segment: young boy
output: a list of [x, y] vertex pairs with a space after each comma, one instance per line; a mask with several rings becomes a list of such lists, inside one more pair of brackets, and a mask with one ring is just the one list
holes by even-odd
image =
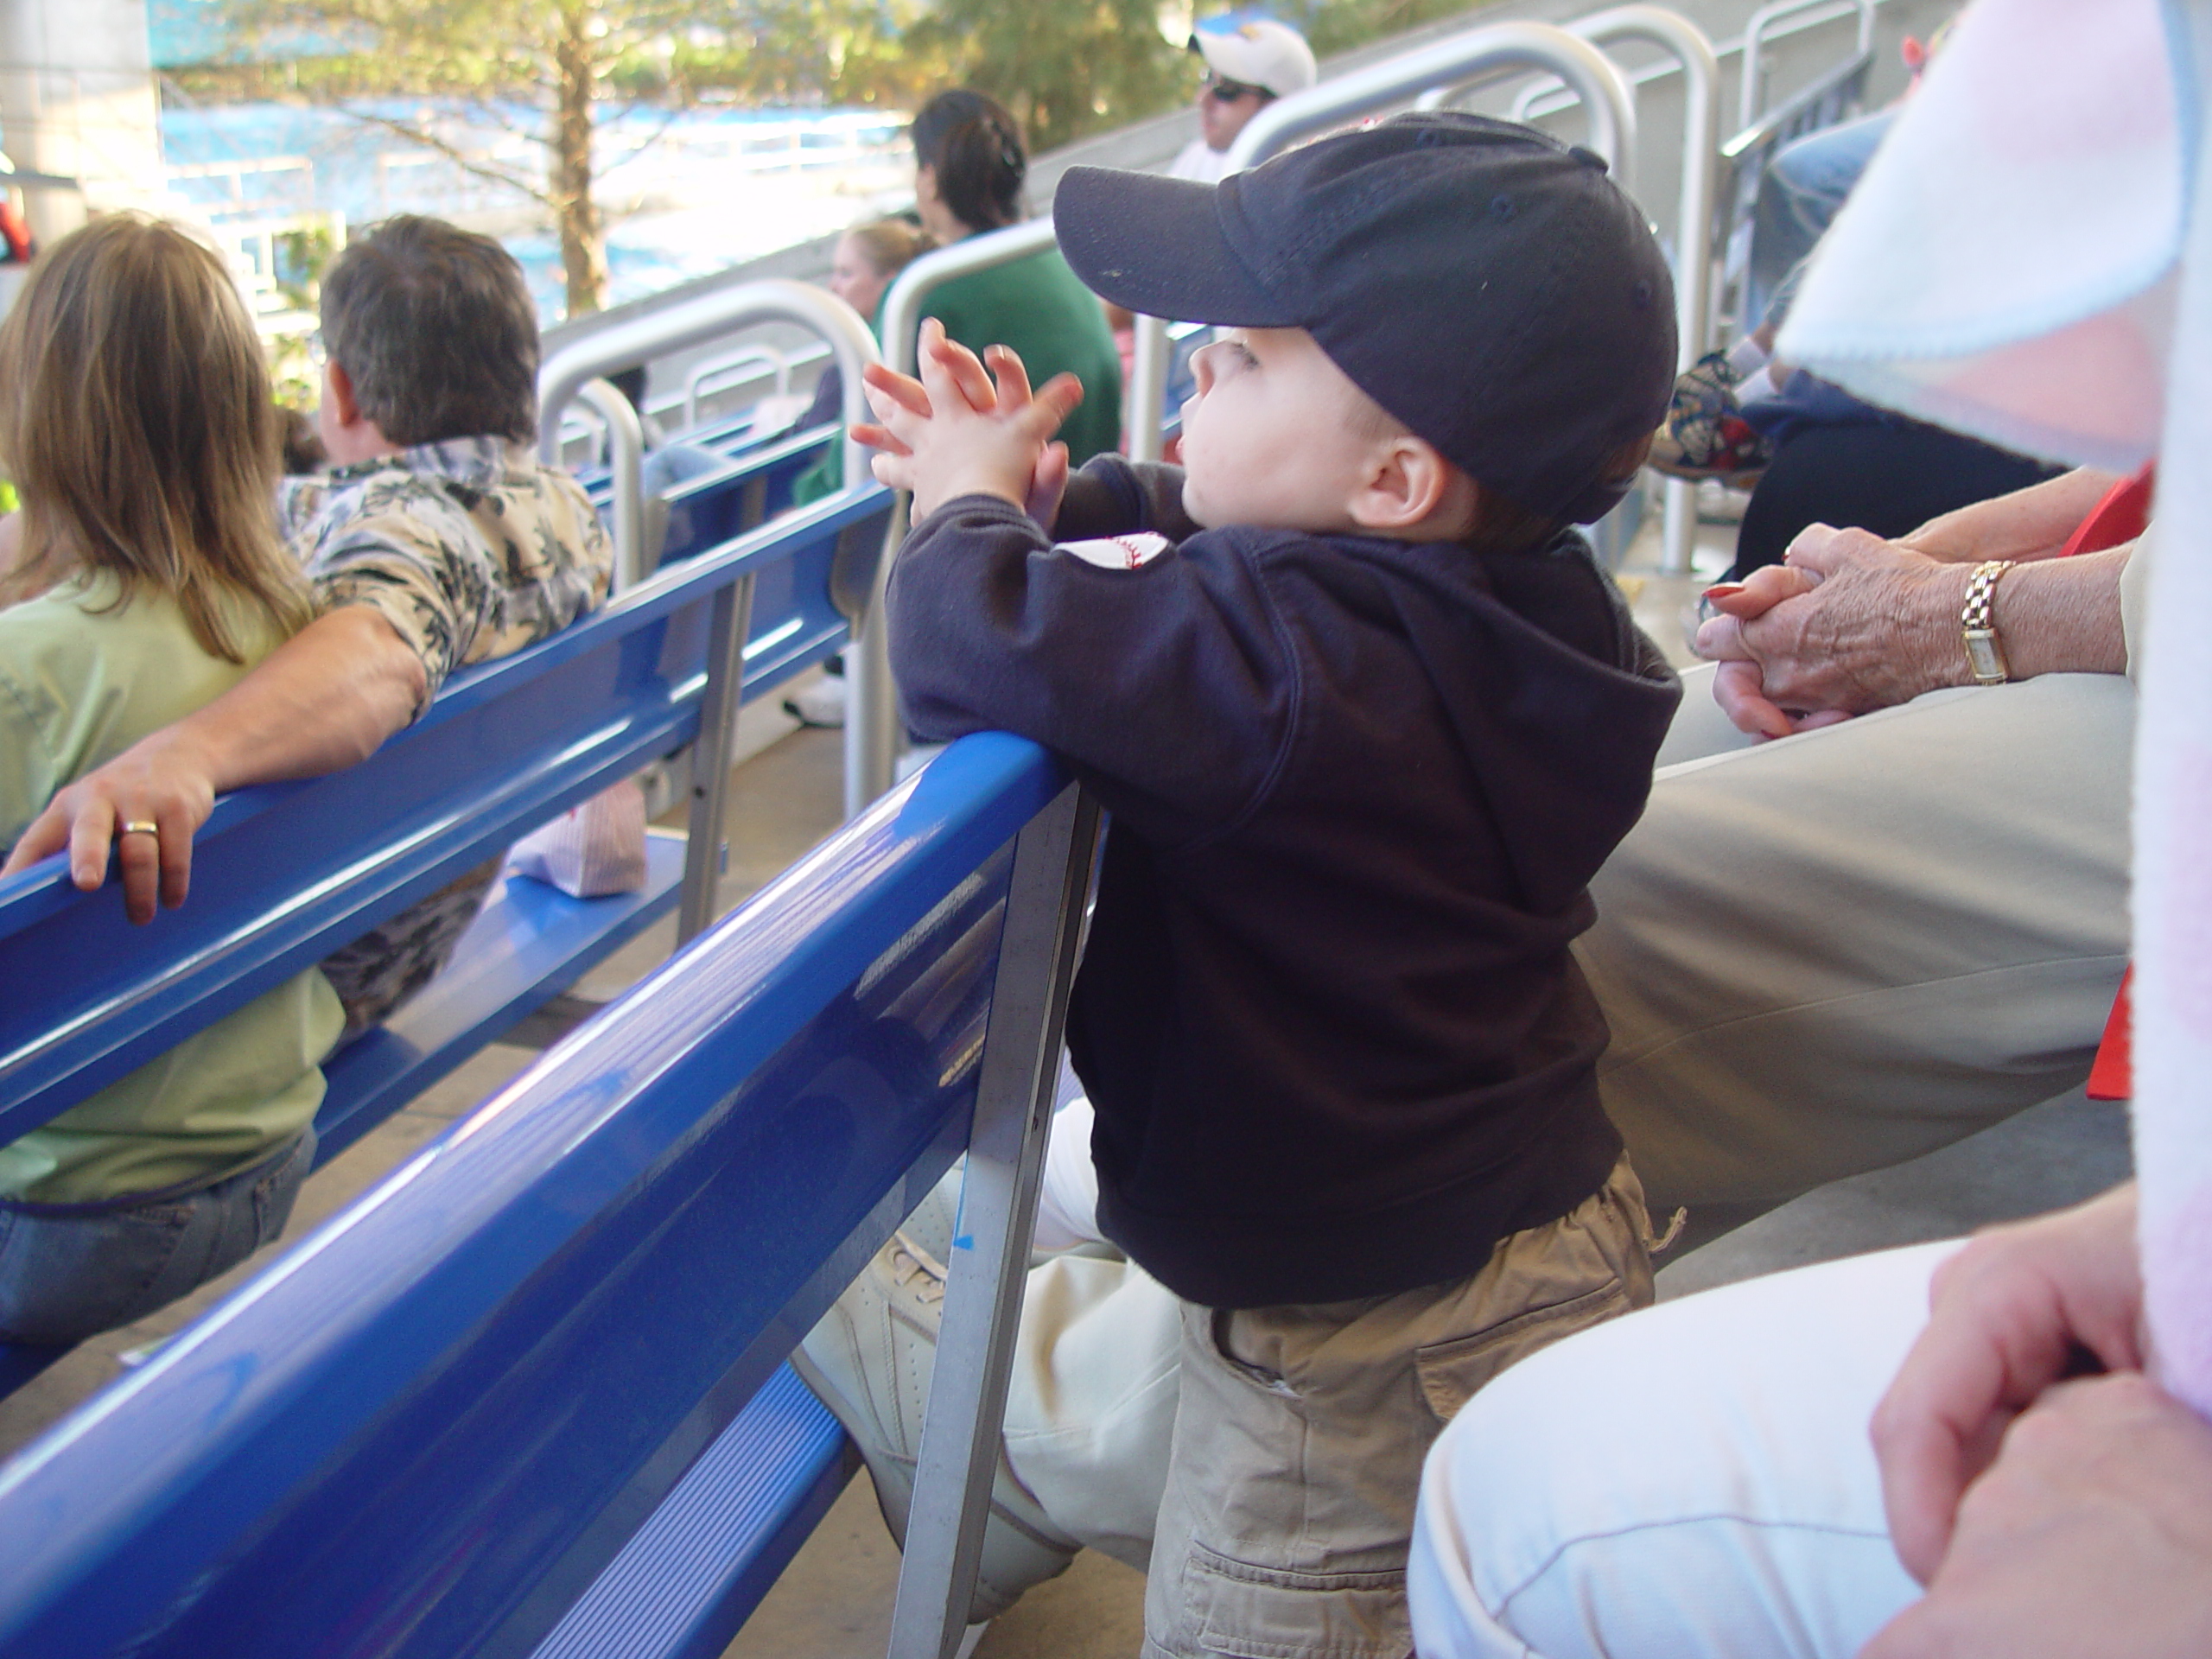
[[1182, 1392], [1147, 1592], [1146, 1655], [1405, 1655], [1403, 1569], [1422, 1453], [1470, 1392], [1532, 1348], [1649, 1298], [1644, 1209], [1593, 1082], [1606, 1028], [1567, 947], [1592, 916], [1586, 882], [1639, 814], [1679, 688], [1573, 531], [1623, 494], [1667, 401], [1675, 359], [1669, 278], [1641, 214], [1593, 157], [1516, 125], [1427, 114], [1328, 139], [1216, 186], [1084, 168], [1065, 175], [1054, 207], [1064, 252], [1086, 283], [1115, 304], [1230, 327], [1199, 354], [1179, 473], [1101, 457], [1071, 480], [1050, 435], [1080, 391], [1064, 379], [1031, 394], [1017, 359], [995, 351], [995, 390], [973, 357], [927, 332], [920, 383], [872, 372], [879, 477], [914, 489], [917, 520], [889, 583], [889, 642], [909, 723], [931, 739], [1002, 728], [1063, 753], [1111, 812], [1097, 904], [1070, 1023], [1070, 1048], [1094, 1106], [1102, 1230], [1185, 1301]]

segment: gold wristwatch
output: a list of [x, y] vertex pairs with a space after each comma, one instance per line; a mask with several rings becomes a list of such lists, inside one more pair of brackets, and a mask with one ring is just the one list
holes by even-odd
[[2009, 681], [2009, 671], [1993, 623], [1993, 595], [1998, 581], [2014, 565], [2012, 560], [1991, 560], [1976, 566], [1970, 577], [1961, 620], [1963, 645], [1970, 675], [1977, 685], [2001, 684]]

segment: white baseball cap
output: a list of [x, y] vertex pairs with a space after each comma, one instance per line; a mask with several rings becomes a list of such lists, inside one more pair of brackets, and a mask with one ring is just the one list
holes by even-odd
[[1315, 56], [1303, 37], [1287, 25], [1270, 20], [1254, 20], [1228, 29], [1200, 28], [1193, 32], [1189, 45], [1221, 79], [1261, 87], [1277, 96], [1288, 95], [1311, 87], [1319, 78]]

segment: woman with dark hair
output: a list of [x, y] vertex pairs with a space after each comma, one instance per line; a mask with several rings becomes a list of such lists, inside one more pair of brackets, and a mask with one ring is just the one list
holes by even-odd
[[[1054, 248], [1011, 263], [954, 278], [931, 292], [923, 312], [941, 321], [949, 337], [980, 354], [990, 344], [1004, 344], [1020, 355], [1036, 385], [1065, 371], [1078, 377], [1085, 395], [1060, 432], [1074, 466], [1117, 446], [1121, 427], [1120, 359], [1097, 298], [1081, 284]], [[982, 92], [963, 88], [940, 93], [918, 113], [910, 127], [917, 159], [916, 204], [924, 228], [943, 246], [1016, 223], [1023, 217], [1022, 190], [1028, 164], [1020, 128], [1008, 111]]]

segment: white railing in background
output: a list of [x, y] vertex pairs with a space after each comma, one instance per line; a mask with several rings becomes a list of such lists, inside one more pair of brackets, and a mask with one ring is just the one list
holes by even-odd
[[[826, 340], [842, 375], [842, 420], [848, 427], [868, 417], [861, 372], [881, 359], [874, 335], [855, 312], [824, 289], [786, 279], [765, 279], [702, 296], [664, 309], [620, 321], [561, 348], [542, 365], [538, 380], [540, 454], [549, 464], [558, 464], [563, 414], [571, 400], [588, 395], [613, 434], [613, 518], [618, 567], [641, 569], [643, 531], [642, 442], [632, 451], [622, 430], [626, 416], [629, 437], [638, 433], [634, 411], [603, 376], [727, 337], [748, 326], [770, 321], [792, 322]], [[861, 642], [881, 640], [875, 601], [851, 620], [855, 648], [847, 654], [851, 705], [846, 724], [846, 805], [849, 817], [886, 791], [893, 780], [891, 761], [874, 764], [878, 754], [896, 755], [896, 699], [889, 695], [887, 666], [875, 671]], [[864, 484], [869, 477], [866, 448], [846, 438], [843, 448], [847, 487]]]
[[[1573, 21], [1568, 30], [1600, 46], [1632, 39], [1657, 46], [1668, 55], [1662, 63], [1685, 78], [1685, 111], [1681, 171], [1673, 241], [1678, 334], [1678, 369], [1687, 368], [1711, 347], [1713, 252], [1711, 241], [1719, 156], [1719, 74], [1717, 52], [1701, 31], [1678, 14], [1656, 6], [1632, 3]], [[1692, 569], [1696, 530], [1695, 487], [1685, 480], [1669, 478], [1664, 485], [1662, 569], [1666, 574], [1688, 575]], [[1562, 83], [1547, 80], [1536, 88], [1567, 99], [1577, 96]], [[1514, 119], [1526, 121], [1529, 92], [1525, 90], [1515, 106]]]

